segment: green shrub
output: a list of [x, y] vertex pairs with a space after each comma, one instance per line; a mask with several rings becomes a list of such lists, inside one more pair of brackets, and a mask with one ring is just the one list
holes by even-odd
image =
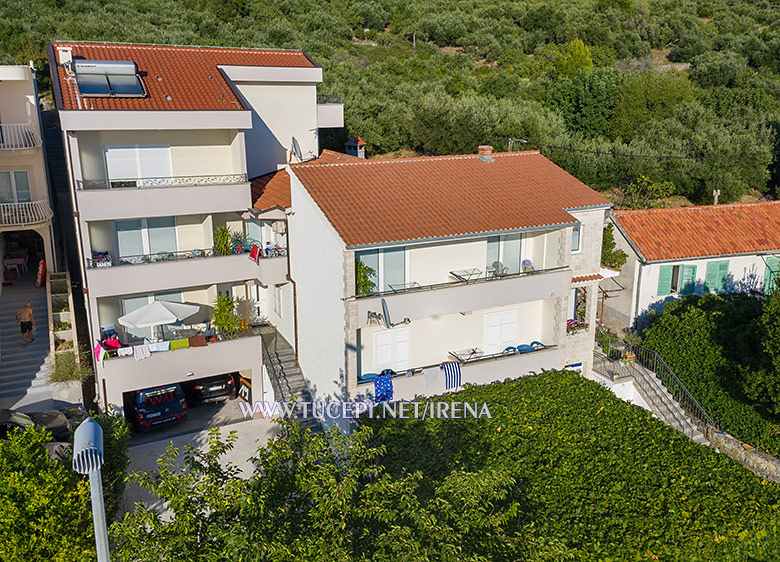
[[66, 351], [53, 354], [53, 360], [52, 369], [49, 376], [50, 381], [55, 383], [74, 382], [72, 381], [82, 382], [86, 381], [93, 373], [89, 360], [89, 350], [85, 346], [80, 350], [81, 358], [77, 361], [76, 351]]

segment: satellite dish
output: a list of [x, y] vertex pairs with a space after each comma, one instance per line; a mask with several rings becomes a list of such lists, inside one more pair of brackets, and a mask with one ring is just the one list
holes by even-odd
[[381, 299], [382, 313], [383, 321], [386, 328], [391, 328], [392, 326], [388, 307], [385, 299], [383, 298]]
[[292, 151], [296, 157], [299, 162], [303, 162], [303, 157], [301, 148], [299, 144], [299, 143], [295, 137], [292, 137]]

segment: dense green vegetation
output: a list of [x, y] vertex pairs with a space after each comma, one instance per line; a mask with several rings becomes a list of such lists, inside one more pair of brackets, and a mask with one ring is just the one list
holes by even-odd
[[218, 461], [229, 445], [213, 434], [210, 452], [187, 451], [184, 469], [175, 469], [176, 450], [170, 449], [156, 472], [135, 477], [171, 504], [172, 520], [164, 521], [146, 508], [139, 508], [111, 528], [119, 547], [112, 553], [117, 560], [222, 560], [415, 560], [526, 561], [604, 560], [769, 561], [777, 559], [780, 488], [758, 478], [727, 457], [695, 443], [652, 417], [650, 413], [616, 398], [610, 391], [572, 372], [548, 372], [542, 375], [470, 389], [446, 396], [444, 400], [488, 403], [492, 418], [460, 420], [369, 419], [349, 440], [336, 433], [313, 436], [294, 424], [257, 454], [255, 474], [247, 481], [237, 478], [235, 469]]
[[[345, 101], [346, 130], [324, 132], [323, 145], [340, 150], [347, 136], [359, 133], [373, 155], [406, 149], [426, 153], [473, 153], [478, 144], [488, 143], [503, 149], [512, 137], [576, 150], [544, 148], [546, 154], [583, 181], [599, 189], [626, 186], [643, 174], [653, 182], [671, 181], [674, 193], [702, 202], [710, 202], [713, 188], [721, 189], [721, 202], [737, 201], [750, 190], [772, 191], [776, 184], [774, 156], [780, 97], [780, 13], [769, 0], [574, 0], [568, 2], [441, 0], [279, 0], [21, 0], [0, 4], [0, 62], [25, 63], [32, 58], [41, 72], [42, 91], [49, 88], [45, 42], [54, 39], [305, 48], [326, 70], [320, 93], [341, 94]], [[628, 153], [657, 156], [701, 157], [697, 159], [626, 158], [613, 155]], [[513, 143], [513, 148], [535, 146]]]
[[[45, 430], [35, 428], [20, 432], [11, 432], [8, 441], [0, 440], [0, 561], [31, 560], [50, 560], [54, 562], [95, 559], [95, 547], [89, 486], [88, 480], [71, 469], [72, 459], [69, 452], [62, 458], [60, 452], [51, 454], [45, 447], [51, 437]], [[106, 510], [109, 518], [116, 514], [121, 504], [124, 491], [128, 461], [126, 451], [129, 429], [123, 418], [99, 414], [96, 419], [104, 431], [105, 466], [102, 472]]]
[[669, 303], [643, 334], [643, 344], [659, 353], [693, 395], [723, 430], [776, 456], [780, 454], [780, 292], [776, 291], [764, 301], [741, 294], [692, 296]]

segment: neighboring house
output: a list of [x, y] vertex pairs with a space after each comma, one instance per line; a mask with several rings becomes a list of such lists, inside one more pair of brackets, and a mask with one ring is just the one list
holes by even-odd
[[665, 303], [680, 296], [710, 292], [769, 292], [773, 278], [780, 270], [780, 201], [648, 210], [613, 211], [611, 219], [616, 227], [616, 247], [628, 253], [628, 260], [617, 277], [601, 281], [600, 288], [604, 292], [602, 322], [611, 329], [620, 330], [631, 326], [650, 309], [662, 309]]
[[[284, 211], [257, 218], [250, 211], [253, 201], [249, 178], [268, 174], [291, 162], [307, 160], [318, 155], [318, 127], [343, 127], [343, 106], [338, 103], [318, 103], [316, 89], [323, 72], [304, 52], [296, 51], [65, 42], [54, 42], [48, 48], [54, 95], [61, 123], [71, 186], [92, 347], [115, 332], [123, 346], [143, 345], [144, 339], [164, 341], [153, 349], [164, 349], [167, 341], [178, 340], [176, 347], [214, 329], [208, 325], [217, 295], [231, 295], [250, 304], [254, 323], [267, 319], [291, 342], [294, 335], [294, 318], [289, 300], [286, 224]], [[138, 389], [236, 371], [252, 383], [254, 397], [262, 399], [262, 345], [258, 331], [249, 329], [239, 337], [170, 352], [154, 351], [140, 362], [114, 351], [95, 367], [100, 407], [123, 407], [123, 395]], [[197, 304], [198, 312], [176, 324], [155, 328], [122, 326], [117, 319], [156, 300]], [[237, 235], [226, 256], [214, 239], [223, 226]], [[246, 251], [255, 243], [262, 248], [257, 261], [249, 260]]]
[[[57, 267], [53, 241], [52, 220], [53, 214], [50, 203], [48, 179], [44, 159], [35, 72], [30, 66], [0, 66], [0, 260], [9, 259], [2, 270], [19, 269], [19, 273], [38, 267], [38, 258], [45, 258], [48, 268], [53, 270]], [[17, 264], [18, 259], [9, 255], [15, 256], [20, 252], [26, 252], [26, 264]], [[6, 255], [6, 246], [11, 254]]]
[[[480, 147], [480, 154], [385, 160], [345, 160], [294, 165], [265, 189], [284, 194], [288, 180], [291, 196], [280, 204], [293, 207], [289, 217], [290, 275], [294, 281], [298, 360], [316, 399], [373, 394], [373, 385], [366, 376], [387, 369], [395, 370], [395, 400], [445, 392], [444, 376], [428, 385], [421, 368], [457, 361], [461, 365], [462, 383], [485, 383], [571, 365], [588, 375], [591, 367], [602, 233], [609, 201], [535, 151], [492, 154], [492, 147]], [[506, 349], [532, 345], [535, 341], [545, 346], [522, 354]], [[580, 328], [567, 333], [568, 320], [582, 320]]]

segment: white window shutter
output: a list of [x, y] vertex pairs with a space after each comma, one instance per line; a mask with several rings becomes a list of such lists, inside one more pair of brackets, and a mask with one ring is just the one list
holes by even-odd
[[[139, 146], [139, 153], [141, 178], [160, 178], [167, 179], [172, 176], [172, 168], [170, 151], [170, 147], [166, 145], [158, 146]], [[170, 182], [163, 181], [154, 183], [153, 185], [166, 185]]]
[[393, 332], [389, 330], [384, 330], [374, 333], [373, 337], [374, 341], [374, 368], [377, 373], [384, 369], [393, 368]]
[[501, 313], [501, 339], [499, 349], [496, 351], [502, 351], [509, 346], [517, 346], [519, 342], [517, 341], [518, 337], [518, 314], [517, 310], [510, 310]]
[[487, 354], [497, 353], [501, 344], [501, 312], [497, 313], [493, 313], [485, 314], [484, 319], [484, 342], [483, 340], [484, 352]]
[[411, 327], [400, 327], [392, 330], [394, 338], [394, 346], [393, 369], [398, 372], [408, 370], [411, 366], [410, 344], [411, 340], [410, 333]]
[[105, 153], [108, 176], [108, 180], [121, 180], [134, 179], [139, 177], [137, 150], [136, 146], [105, 146]]

